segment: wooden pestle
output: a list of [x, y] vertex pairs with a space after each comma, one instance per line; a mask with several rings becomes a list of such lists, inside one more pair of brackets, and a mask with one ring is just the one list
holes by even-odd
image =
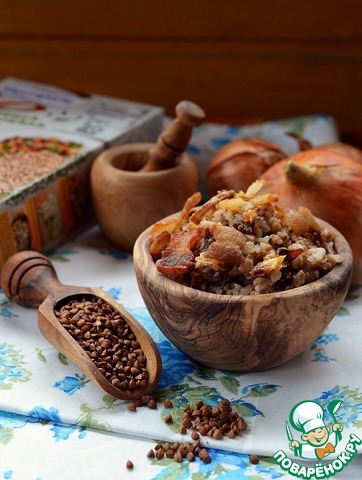
[[[1, 286], [7, 297], [24, 307], [38, 307], [38, 322], [39, 328], [44, 337], [58, 350], [83, 371], [87, 377], [96, 382], [106, 393], [115, 398], [123, 400], [134, 400], [152, 392], [156, 387], [160, 377], [162, 368], [160, 355], [157, 347], [148, 333], [124, 308], [102, 290], [95, 288], [63, 285], [59, 281], [53, 265], [44, 255], [33, 251], [23, 251], [15, 254], [6, 261], [1, 270]], [[89, 299], [95, 297], [102, 299], [121, 315], [136, 337], [147, 360], [146, 366], [149, 377], [147, 386], [134, 389], [121, 390], [108, 381], [85, 351], [64, 327], [54, 313], [55, 309], [73, 299], [83, 297]]]
[[187, 147], [192, 134], [192, 128], [201, 125], [205, 119], [205, 113], [202, 108], [193, 102], [184, 100], [178, 103], [175, 108], [176, 118], [168, 124], [163, 132], [159, 136], [156, 143], [150, 148], [148, 161], [139, 171], [144, 172], [148, 172], [166, 169], [174, 166], [177, 159], [184, 151]]

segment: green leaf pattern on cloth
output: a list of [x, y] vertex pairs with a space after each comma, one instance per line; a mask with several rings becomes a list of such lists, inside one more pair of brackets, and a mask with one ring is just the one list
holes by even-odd
[[12, 389], [16, 383], [29, 381], [32, 373], [25, 368], [26, 363], [24, 360], [24, 356], [21, 351], [15, 348], [14, 346], [4, 343], [0, 345], [0, 390], [5, 390]]

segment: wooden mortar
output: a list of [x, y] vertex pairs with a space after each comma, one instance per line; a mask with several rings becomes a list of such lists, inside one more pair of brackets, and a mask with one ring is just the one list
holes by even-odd
[[135, 242], [141, 232], [154, 223], [164, 217], [180, 210], [188, 197], [200, 189], [197, 167], [191, 157], [184, 151], [190, 139], [193, 127], [200, 125], [205, 120], [205, 114], [201, 108], [192, 102], [182, 101], [175, 107], [176, 117], [160, 135], [156, 143], [134, 143], [109, 148], [100, 154], [93, 163], [90, 176], [92, 199], [95, 216], [105, 236], [117, 247], [131, 253]]

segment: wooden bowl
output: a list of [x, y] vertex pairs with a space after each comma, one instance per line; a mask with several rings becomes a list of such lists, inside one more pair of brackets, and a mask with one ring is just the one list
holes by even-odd
[[282, 364], [295, 357], [309, 346], [323, 331], [332, 320], [345, 298], [350, 284], [352, 272], [352, 252], [346, 240], [334, 227], [319, 219], [319, 224], [332, 232], [337, 252], [343, 257], [343, 262], [337, 265], [327, 274], [320, 279], [304, 286], [276, 293], [247, 296], [223, 295], [199, 291], [182, 285], [158, 272], [149, 251], [151, 239], [151, 227], [144, 231], [136, 241], [134, 249], [134, 262], [137, 279], [141, 294], [150, 313], [159, 328], [170, 341], [188, 356], [204, 365], [222, 370], [250, 372], [268, 369]]

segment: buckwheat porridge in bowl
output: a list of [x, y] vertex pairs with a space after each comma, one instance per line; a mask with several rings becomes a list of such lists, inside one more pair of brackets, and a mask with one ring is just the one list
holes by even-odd
[[257, 195], [263, 182], [256, 182], [245, 192], [221, 191], [197, 210], [193, 211], [194, 204], [199, 202], [201, 196], [197, 194], [190, 198], [179, 218], [157, 223], [153, 229], [150, 250], [155, 261], [158, 271], [183, 284], [199, 290], [220, 294], [237, 295], [251, 295], [275, 292], [305, 285], [323, 276], [343, 259], [336, 251], [331, 233], [327, 228], [321, 228], [312, 214], [307, 208], [301, 207], [296, 211], [278, 207], [276, 194]]
[[258, 194], [263, 182], [257, 181], [244, 192], [223, 190], [200, 206], [201, 195], [197, 193], [189, 198], [181, 212], [161, 220], [143, 232], [136, 241], [133, 258], [137, 280], [144, 302], [155, 322], [170, 341], [191, 358], [209, 367], [233, 371], [257, 371], [281, 365], [304, 351], [323, 331], [332, 320], [345, 299], [350, 284], [352, 272], [352, 253], [348, 243], [341, 233], [331, 225], [313, 216], [309, 210], [301, 205], [296, 211], [279, 206], [277, 194]]

